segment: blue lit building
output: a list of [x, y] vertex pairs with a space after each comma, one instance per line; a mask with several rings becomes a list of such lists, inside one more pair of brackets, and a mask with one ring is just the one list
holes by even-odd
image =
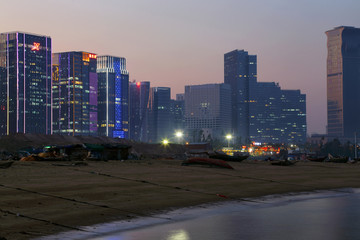
[[52, 102], [51, 89], [51, 45], [51, 37], [20, 32], [0, 33], [0, 135], [7, 135], [17, 133], [30, 133], [51, 134], [51, 125], [52, 119], [51, 106]]
[[65, 52], [61, 53], [53, 53], [53, 63], [52, 67], [53, 71], [52, 81], [53, 79], [53, 133], [65, 135], [70, 135], [74, 136], [79, 135], [96, 136], [98, 128], [97, 127], [98, 84], [98, 77], [96, 71], [97, 58], [96, 54], [85, 52]]
[[126, 59], [124, 58], [109, 56], [99, 56], [97, 59], [98, 87], [98, 113], [99, 135], [117, 138], [129, 138], [129, 74], [126, 68]]

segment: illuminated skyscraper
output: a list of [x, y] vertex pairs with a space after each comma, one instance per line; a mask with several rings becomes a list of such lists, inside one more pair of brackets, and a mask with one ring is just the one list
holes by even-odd
[[97, 67], [99, 92], [98, 95], [98, 111], [99, 135], [117, 138], [129, 138], [129, 74], [126, 68], [126, 59], [112, 56], [99, 56], [97, 59]]
[[0, 34], [0, 135], [5, 135], [17, 133], [32, 133], [51, 134], [51, 102], [52, 98], [51, 93], [51, 37], [18, 32], [12, 32], [10, 33], [4, 33]]
[[359, 133], [360, 131], [360, 73], [360, 29], [358, 28], [341, 26], [333, 29], [326, 32], [328, 53], [327, 60], [327, 101], [328, 123], [328, 135], [332, 137], [345, 138], [353, 138], [355, 132]]
[[86, 52], [66, 52], [53, 54], [53, 132], [59, 134], [76, 136], [74, 135], [97, 135], [97, 111], [98, 77], [96, 71], [97, 56], [94, 54]]
[[245, 143], [249, 142], [249, 107], [250, 87], [250, 83], [257, 81], [257, 55], [249, 55], [247, 51], [241, 50], [234, 50], [224, 55], [224, 83], [231, 85], [232, 117], [232, 124], [233, 134], [238, 138], [240, 142]]

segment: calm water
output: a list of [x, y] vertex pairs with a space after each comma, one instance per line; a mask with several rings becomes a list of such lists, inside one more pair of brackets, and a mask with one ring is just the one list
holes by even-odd
[[[360, 190], [346, 189], [350, 193], [328, 192], [292, 196], [265, 198], [258, 200], [264, 203], [230, 203], [218, 206], [206, 207], [194, 209], [181, 209], [165, 215], [173, 220], [158, 220], [145, 219], [135, 222], [120, 222], [91, 228], [98, 232], [113, 232], [108, 235], [104, 234], [100, 237], [80, 236], [71, 235], [73, 239], [112, 240], [224, 240], [251, 239], [274, 239], [278, 240], [301, 239], [324, 239], [328, 240], [337, 239], [360, 239]], [[128, 230], [132, 227], [137, 227], [136, 229]]]

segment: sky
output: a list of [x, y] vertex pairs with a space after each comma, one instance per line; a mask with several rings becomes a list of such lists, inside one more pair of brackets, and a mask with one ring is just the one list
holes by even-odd
[[220, 83], [224, 82], [224, 54], [235, 49], [243, 49], [253, 55], [257, 55], [258, 67], [258, 82], [278, 82], [282, 89], [299, 89], [307, 96], [307, 114], [308, 134], [317, 133], [326, 133], [327, 112], [326, 107], [326, 61], [327, 53], [325, 32], [339, 26], [349, 26], [360, 27], [360, 0], [180, 0], [10, 0], [0, 0], [0, 32], [20, 31], [50, 36], [52, 38], [53, 52], [76, 51], [86, 51], [102, 55], [112, 55], [126, 58], [131, 81], [150, 81], [152, 87], [171, 87], [172, 97], [179, 93], [183, 93], [185, 85]]

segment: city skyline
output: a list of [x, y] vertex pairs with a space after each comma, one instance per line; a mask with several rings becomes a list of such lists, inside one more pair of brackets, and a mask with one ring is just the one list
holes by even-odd
[[[360, 3], [352, 0], [340, 1], [316, 1], [288, 2], [283, 0], [251, 2], [247, 1], [183, 1], [179, 2], [157, 1], [90, 1], [50, 1], [38, 0], [30, 1], [17, 0], [0, 4], [3, 13], [0, 17], [1, 32], [21, 31], [50, 36], [53, 40], [53, 52], [76, 51], [88, 51], [103, 55], [113, 55], [127, 58], [130, 80], [150, 81], [152, 86], [171, 87], [173, 99], [177, 93], [183, 93], [185, 85], [223, 82], [223, 54], [234, 49], [244, 49], [258, 56], [258, 80], [264, 82], [278, 82], [284, 89], [299, 89], [307, 95], [307, 113], [308, 133], [325, 133], [326, 119], [326, 38], [325, 31], [341, 25], [357, 27], [360, 17], [355, 11], [360, 8]], [[54, 9], [59, 13], [66, 12], [66, 18], [54, 17]], [[11, 18], [16, 13], [18, 18]]]

